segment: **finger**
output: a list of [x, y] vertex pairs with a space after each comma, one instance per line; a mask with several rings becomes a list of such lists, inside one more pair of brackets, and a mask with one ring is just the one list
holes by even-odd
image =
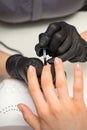
[[44, 67], [42, 72], [41, 81], [43, 92], [44, 94], [47, 102], [52, 106], [57, 106], [58, 104], [58, 100], [54, 87], [51, 73], [51, 69], [49, 64], [48, 64], [45, 66]]
[[32, 98], [35, 104], [37, 109], [43, 109], [43, 104], [45, 108], [46, 103], [43, 96], [42, 92], [41, 92], [37, 77], [35, 68], [34, 67], [30, 65], [29, 69], [28, 70], [28, 88], [30, 92]]
[[26, 105], [22, 104], [18, 104], [18, 107], [19, 109], [22, 113], [24, 120], [35, 130], [40, 130], [40, 125], [38, 117], [34, 114], [33, 113]]
[[[55, 48], [55, 45], [58, 46], [55, 44], [55, 40], [57, 42], [57, 40], [59, 40], [60, 39], [60, 35], [61, 35], [60, 33], [57, 33], [57, 35], [55, 34], [57, 30], [59, 32], [59, 31], [61, 32], [60, 29], [61, 27], [60, 27], [60, 24], [53, 23], [49, 25], [45, 33], [42, 33], [39, 35], [39, 45], [41, 48], [46, 48], [48, 45], [51, 39], [52, 39], [52, 47], [54, 45]], [[57, 40], [55, 38], [57, 38]], [[61, 38], [62, 40], [63, 38]], [[63, 37], [64, 37], [64, 36]], [[57, 43], [58, 44], [58, 43]], [[55, 45], [54, 44], [55, 44]]]
[[38, 43], [35, 47], [35, 49], [37, 56], [42, 56], [43, 54], [43, 49], [41, 48], [40, 47]]
[[49, 24], [49, 25], [46, 31], [47, 35], [50, 37], [57, 31], [61, 29], [60, 23], [56, 22], [54, 23]]
[[63, 64], [61, 59], [57, 58], [55, 58], [54, 62], [55, 66], [56, 80], [56, 86], [58, 89], [58, 95], [59, 99], [66, 100], [64, 99], [69, 98], [68, 90], [67, 85], [65, 74]]
[[[56, 58], [58, 56], [61, 60], [62, 58], [62, 62], [63, 61], [69, 60], [68, 61], [72, 59], [73, 59], [73, 63], [74, 62], [78, 60], [76, 59], [73, 51], [73, 47], [70, 48], [70, 49], [63, 53], [59, 55], [58, 54], [58, 53], [55, 54]], [[54, 58], [50, 58], [48, 61], [48, 63], [52, 64], [54, 60]]]
[[63, 53], [58, 56], [58, 57], [62, 59], [62, 61], [67, 61], [65, 60], [71, 61], [72, 58], [74, 63], [76, 60], [77, 62], [77, 60], [74, 53], [74, 50], [75, 46], [73, 49], [73, 46], [67, 50]]
[[48, 33], [41, 33], [39, 36], [39, 46], [42, 48], [47, 48], [48, 44], [49, 44], [50, 38], [47, 34]]
[[49, 50], [52, 52], [53, 52], [57, 51], [58, 53], [59, 47], [61, 47], [63, 43], [66, 39], [66, 35], [67, 37], [66, 32], [66, 31], [62, 29], [60, 30], [56, 32], [55, 32], [50, 41], [50, 45], [49, 48], [50, 46]]
[[[60, 56], [60, 54], [63, 54], [66, 53], [71, 48], [72, 45], [72, 41], [71, 40], [73, 39], [71, 38], [72, 36], [70, 36], [70, 34], [67, 34], [66, 37], [63, 42], [61, 42], [61, 46], [58, 48], [58, 52]], [[65, 32], [66, 33], [66, 32]], [[69, 35], [69, 36], [68, 36]]]
[[78, 63], [76, 66], [75, 64], [74, 77], [74, 83], [73, 94], [74, 100], [78, 102], [78, 103], [82, 103], [84, 99], [83, 98], [83, 73], [80, 65]]

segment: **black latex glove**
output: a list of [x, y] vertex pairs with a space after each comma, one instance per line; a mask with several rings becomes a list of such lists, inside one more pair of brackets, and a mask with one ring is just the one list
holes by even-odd
[[42, 61], [37, 58], [30, 58], [24, 57], [21, 55], [15, 54], [17, 55], [11, 55], [13, 56], [9, 57], [6, 63], [6, 68], [9, 75], [14, 78], [25, 81], [27, 84], [27, 70], [29, 66], [29, 65], [33, 65], [36, 69], [36, 72], [39, 79], [40, 79], [41, 74], [43, 66], [43, 65]]
[[55, 22], [57, 23], [53, 23], [49, 25], [45, 33], [40, 34], [39, 37], [39, 45], [38, 43], [35, 47], [35, 50], [38, 56], [42, 56], [43, 54], [43, 49], [44, 47], [47, 51], [47, 54], [52, 57], [52, 58], [48, 60], [49, 63], [53, 63], [54, 57], [59, 57], [64, 61], [69, 60], [67, 61], [74, 62], [78, 62], [76, 61], [83, 62], [87, 61], [87, 42], [81, 38], [81, 37], [75, 27], [64, 22]]

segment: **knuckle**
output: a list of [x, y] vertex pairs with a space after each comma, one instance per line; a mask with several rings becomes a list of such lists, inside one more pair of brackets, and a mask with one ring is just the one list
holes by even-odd
[[51, 23], [50, 25], [49, 23], [48, 29], [55, 30], [56, 30], [56, 23]]
[[74, 114], [78, 116], [81, 115], [81, 114], [83, 110], [83, 109], [82, 105], [77, 105], [76, 103], [76, 106], [74, 108]]
[[59, 117], [59, 113], [60, 113], [57, 107], [53, 108], [51, 108], [51, 112], [54, 117], [57, 118]]
[[42, 110], [39, 110], [38, 114], [39, 112], [39, 116], [41, 119], [45, 119], [47, 114], [46, 113], [46, 112]]
[[[53, 85], [52, 81], [48, 80], [44, 82], [43, 81], [43, 86], [42, 86], [44, 90], [48, 91], [49, 94], [51, 90], [50, 88], [54, 86]], [[50, 84], [50, 82], [51, 82], [51, 83]]]
[[62, 37], [62, 36], [60, 32], [56, 32], [58, 33], [55, 33], [53, 37], [56, 39], [58, 39], [58, 42]]
[[83, 90], [81, 86], [80, 88], [80, 84], [79, 86], [75, 86], [74, 89], [75, 91], [79, 93], [80, 92]]
[[50, 25], [49, 23], [49, 27], [55, 27], [55, 23], [51, 23]]
[[61, 79], [57, 79], [56, 82], [56, 86], [58, 86], [58, 88], [61, 87], [59, 88], [64, 87], [65, 82], [64, 81], [64, 80], [60, 78]]
[[27, 121], [28, 119], [28, 115], [23, 115], [24, 120]]
[[30, 93], [35, 94], [36, 92], [36, 88], [33, 86], [29, 86], [29, 89]]

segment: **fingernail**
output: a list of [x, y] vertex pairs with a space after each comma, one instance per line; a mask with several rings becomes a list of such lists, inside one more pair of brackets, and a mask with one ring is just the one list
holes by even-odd
[[31, 64], [29, 67], [29, 72], [35, 71], [34, 70], [34, 68]]
[[17, 105], [18, 109], [22, 112], [23, 112], [23, 108], [22, 105]]
[[76, 71], [80, 71], [81, 70], [81, 66], [78, 64], [76, 64], [75, 67]]
[[56, 57], [54, 61], [56, 65], [57, 64], [60, 64], [61, 60], [60, 58]]

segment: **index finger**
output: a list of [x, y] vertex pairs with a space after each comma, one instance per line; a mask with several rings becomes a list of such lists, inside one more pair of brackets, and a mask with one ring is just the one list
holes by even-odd
[[28, 88], [32, 98], [35, 104], [37, 109], [42, 109], [44, 104], [45, 107], [46, 101], [45, 103], [44, 97], [40, 89], [40, 87], [36, 73], [36, 71], [34, 67], [30, 65], [28, 71]]

